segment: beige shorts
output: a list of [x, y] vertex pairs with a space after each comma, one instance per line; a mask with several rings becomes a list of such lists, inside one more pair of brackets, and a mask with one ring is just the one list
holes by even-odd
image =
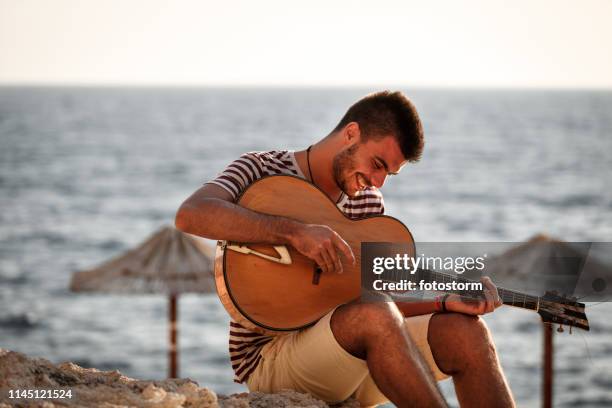
[[[283, 389], [290, 389], [302, 392], [307, 392], [320, 399], [330, 403], [343, 401], [352, 396], [356, 398], [362, 406], [375, 406], [388, 401], [375, 384], [369, 373], [366, 361], [350, 354], [339, 345], [332, 332], [330, 325], [332, 310], [313, 326], [307, 329], [279, 336], [264, 346], [261, 353], [262, 359], [247, 381], [249, 391], [277, 392]], [[431, 314], [411, 317], [405, 319], [411, 337], [427, 363], [435, 379], [439, 381], [449, 377], [437, 367], [427, 340], [427, 336]]]

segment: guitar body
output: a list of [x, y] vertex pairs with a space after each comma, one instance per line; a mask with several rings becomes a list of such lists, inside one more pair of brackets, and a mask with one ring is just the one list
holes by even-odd
[[344, 215], [320, 189], [305, 180], [291, 176], [269, 176], [256, 181], [245, 190], [238, 201], [239, 205], [257, 212], [291, 218], [305, 223], [327, 225], [339, 234], [351, 247], [356, 259], [355, 266], [341, 256], [344, 273], [319, 274], [314, 262], [289, 246], [285, 246], [290, 258], [290, 263], [280, 263], [260, 255], [264, 254], [276, 260], [282, 258], [272, 245], [245, 244], [241, 247], [255, 252], [248, 253], [230, 249], [241, 244], [220, 242], [217, 248], [215, 263], [215, 277], [218, 294], [224, 306], [232, 318], [245, 327], [264, 334], [277, 334], [310, 326], [335, 307], [360, 297], [361, 271], [361, 242], [386, 242], [407, 243], [414, 256], [414, 244], [412, 236], [406, 226], [394, 218], [382, 215], [353, 220]]

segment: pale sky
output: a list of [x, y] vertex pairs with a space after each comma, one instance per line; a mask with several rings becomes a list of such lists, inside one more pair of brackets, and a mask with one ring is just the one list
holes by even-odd
[[502, 0], [355, 1], [193, 0], [0, 0], [0, 83], [136, 85], [190, 85], [321, 86], [386, 85], [426, 87], [511, 87], [612, 88], [612, 0]]

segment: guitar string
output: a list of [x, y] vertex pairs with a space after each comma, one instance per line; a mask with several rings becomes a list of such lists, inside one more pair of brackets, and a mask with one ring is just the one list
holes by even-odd
[[[530, 295], [503, 288], [498, 288], [498, 293], [504, 304], [520, 307], [533, 310], [537, 310], [538, 302], [543, 298]], [[441, 279], [444, 283], [448, 280], [450, 282], [454, 281], [466, 283], [472, 283], [475, 281], [460, 277], [456, 277], [451, 275], [419, 268], [416, 276], [418, 280], [432, 281]], [[481, 292], [479, 291], [462, 291], [470, 297], [475, 298], [480, 298]], [[564, 324], [580, 326], [573, 321], [573, 317], [582, 318], [580, 315], [566, 317], [567, 321]], [[396, 273], [401, 273], [401, 271], [395, 270], [391, 273], [397, 282], [398, 282]], [[461, 294], [460, 291], [445, 290], [446, 293], [457, 293]]]
[[[530, 295], [503, 288], [498, 288], [498, 293], [501, 299], [504, 304], [519, 305], [534, 310], [537, 308], [537, 304], [540, 297]], [[443, 283], [456, 281], [462, 283], [474, 283], [474, 281], [465, 278], [457, 277], [439, 272], [431, 271], [419, 268], [417, 278], [420, 281], [422, 277], [425, 281], [441, 280]], [[399, 276], [402, 272], [395, 269], [391, 274], [395, 282], [399, 281]], [[480, 295], [480, 291], [463, 291], [464, 293], [476, 298]], [[426, 279], [425, 274], [428, 274], [431, 279]], [[443, 291], [450, 293], [459, 293], [454, 291]]]
[[[525, 294], [511, 290], [502, 288], [497, 288], [503, 303], [512, 306], [533, 310], [537, 310], [537, 306], [542, 297], [534, 296]], [[430, 282], [442, 278], [442, 282], [453, 281], [468, 283], [474, 283], [474, 281], [465, 278], [457, 277], [439, 272], [419, 268], [415, 277], [418, 280], [424, 280]], [[565, 316], [562, 323], [569, 326], [584, 327], [575, 320], [575, 318], [582, 318], [587, 319], [583, 312], [579, 312], [584, 316]], [[481, 291], [462, 291], [470, 296], [466, 297], [480, 298]], [[399, 282], [397, 274], [402, 272], [398, 270], [389, 271], [395, 282]], [[444, 290], [445, 293], [457, 293], [461, 294], [460, 291]], [[506, 296], [511, 294], [513, 297]]]

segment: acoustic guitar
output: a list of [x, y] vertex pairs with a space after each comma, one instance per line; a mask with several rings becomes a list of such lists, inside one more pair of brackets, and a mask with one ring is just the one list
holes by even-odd
[[[316, 186], [299, 177], [279, 175], [265, 177], [249, 185], [239, 198], [238, 205], [257, 212], [291, 218], [305, 223], [327, 225], [339, 234], [350, 246], [356, 258], [355, 265], [342, 258], [344, 273], [323, 274], [315, 263], [290, 246], [218, 241], [215, 261], [215, 280], [218, 294], [222, 303], [232, 318], [243, 326], [259, 333], [271, 335], [305, 328], [313, 324], [335, 307], [361, 297], [361, 242], [405, 243], [409, 249], [408, 255], [413, 257], [416, 252], [413, 238], [409, 230], [401, 221], [387, 215], [378, 215], [360, 219], [350, 219]], [[583, 303], [548, 292], [542, 298], [502, 288], [497, 289], [504, 304], [538, 312], [545, 323], [557, 323], [590, 330]], [[445, 274], [419, 269], [415, 279], [441, 282], [468, 280]]]

